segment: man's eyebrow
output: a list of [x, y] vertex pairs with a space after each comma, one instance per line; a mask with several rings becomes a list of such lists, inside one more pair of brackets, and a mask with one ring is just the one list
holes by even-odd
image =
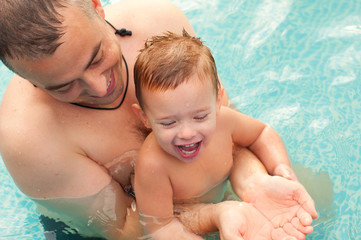
[[[98, 45], [94, 47], [90, 60], [84, 69], [84, 70], [88, 69], [90, 65], [91, 65], [99, 50], [101, 46], [101, 42], [100, 41]], [[53, 91], [61, 88], [71, 83], [72, 82], [73, 82], [73, 80], [69, 82], [57, 85], [45, 87], [45, 89], [49, 91]]]

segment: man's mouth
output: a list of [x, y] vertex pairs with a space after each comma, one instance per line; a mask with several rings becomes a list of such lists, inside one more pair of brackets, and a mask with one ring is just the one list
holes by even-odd
[[107, 94], [105, 95], [109, 95], [113, 90], [115, 85], [114, 82], [114, 74], [112, 70], [111, 72], [108, 83], [107, 84]]
[[106, 90], [107, 90], [105, 96], [92, 96], [90, 97], [97, 98], [103, 98], [110, 95], [110, 94], [113, 90], [115, 85], [114, 82], [114, 75], [112, 70], [107, 83]]
[[108, 83], [106, 88], [108, 89], [109, 86], [111, 81], [113, 80], [110, 78], [109, 77]]

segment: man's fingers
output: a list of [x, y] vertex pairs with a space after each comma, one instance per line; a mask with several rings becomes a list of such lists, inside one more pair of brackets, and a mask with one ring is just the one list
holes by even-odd
[[273, 230], [271, 234], [271, 239], [274, 240], [297, 240], [297, 238], [289, 236], [284, 230], [283, 228], [278, 228], [274, 230]]
[[309, 194], [307, 193], [306, 189], [302, 186], [301, 188], [297, 189], [297, 191], [295, 193], [295, 199], [302, 207], [305, 211], [311, 215], [312, 219], [316, 219], [318, 216], [318, 214], [315, 208], [315, 205], [313, 200]]
[[294, 237], [299, 240], [304, 240], [306, 237], [306, 235], [301, 232], [296, 228], [295, 227], [292, 223], [286, 223], [283, 227], [283, 228], [285, 232], [286, 233], [291, 236]]
[[309, 225], [304, 226], [306, 225], [301, 224], [299, 218], [293, 218], [291, 221], [292, 224], [296, 229], [304, 234], [309, 234], [313, 232], [313, 227]]
[[304, 209], [305, 208], [300, 208], [297, 212], [297, 216], [300, 222], [303, 226], [306, 226], [311, 225], [312, 221], [312, 217], [309, 212]]

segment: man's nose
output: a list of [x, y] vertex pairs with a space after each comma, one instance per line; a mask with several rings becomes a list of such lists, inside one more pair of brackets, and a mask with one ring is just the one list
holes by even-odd
[[87, 93], [91, 96], [98, 97], [103, 97], [107, 94], [108, 80], [104, 74], [100, 75], [89, 75], [84, 78], [85, 85]]

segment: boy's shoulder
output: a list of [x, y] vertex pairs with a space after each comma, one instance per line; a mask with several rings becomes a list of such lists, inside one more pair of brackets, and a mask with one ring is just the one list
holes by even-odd
[[230, 108], [230, 107], [225, 106], [221, 106], [218, 119], [217, 120], [223, 123], [231, 122], [235, 120], [241, 113], [235, 110]]
[[136, 167], [139, 167], [151, 169], [155, 169], [159, 168], [163, 165], [165, 165], [163, 163], [166, 158], [166, 154], [162, 148], [159, 145], [152, 131], [146, 138], [141, 147], [138, 154], [136, 163]]

